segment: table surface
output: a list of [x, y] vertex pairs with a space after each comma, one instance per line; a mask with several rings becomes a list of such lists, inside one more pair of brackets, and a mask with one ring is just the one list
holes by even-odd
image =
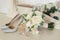
[[[14, 33], [5, 33], [2, 31], [0, 31], [0, 40], [60, 40], [60, 30], [54, 29], [53, 31], [46, 29], [42, 29], [41, 28], [40, 33], [39, 35], [32, 35], [30, 34], [29, 36], [23, 35], [21, 35], [19, 31], [18, 31]], [[8, 22], [7, 20], [10, 20], [10, 18], [7, 18], [7, 17], [3, 15], [3, 17], [0, 13], [0, 25], [4, 24]], [[56, 26], [56, 27], [60, 28], [60, 25], [60, 24], [59, 22], [58, 24], [57, 22], [57, 25], [59, 24], [59, 25], [59, 26]], [[3, 19], [3, 20], [2, 21], [2, 19]]]
[[40, 30], [40, 34], [32, 35], [33, 34], [25, 35], [21, 35], [19, 31], [18, 31], [14, 33], [5, 33], [2, 31], [0, 31], [0, 40], [60, 40], [60, 30], [54, 29], [54, 30], [42, 29]]

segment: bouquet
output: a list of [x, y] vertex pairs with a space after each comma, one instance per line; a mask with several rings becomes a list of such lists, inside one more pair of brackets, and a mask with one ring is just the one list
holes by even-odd
[[29, 14], [23, 14], [21, 15], [24, 20], [23, 19], [23, 23], [27, 24], [26, 25], [26, 32], [32, 32], [33, 34], [36, 33], [38, 34], [40, 29], [40, 26], [41, 28], [43, 24], [42, 13], [38, 11], [34, 11]]

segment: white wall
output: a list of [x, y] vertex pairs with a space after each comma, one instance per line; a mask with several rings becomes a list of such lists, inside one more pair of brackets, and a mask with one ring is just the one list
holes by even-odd
[[[0, 25], [2, 25], [8, 23], [13, 19], [11, 18], [15, 18], [13, 17], [17, 14], [16, 11], [15, 5], [14, 2], [16, 1], [12, 0], [0, 0]], [[6, 14], [6, 15], [5, 16], [5, 14]]]
[[59, 0], [18, 0], [19, 3], [23, 3], [34, 4], [39, 4], [42, 3], [40, 4], [46, 3], [44, 4], [51, 2], [55, 2]]
[[7, 14], [8, 17], [11, 17], [15, 15], [16, 11], [15, 9], [16, 9], [14, 4], [13, 1], [14, 0], [0, 0], [0, 13], [4, 13]]

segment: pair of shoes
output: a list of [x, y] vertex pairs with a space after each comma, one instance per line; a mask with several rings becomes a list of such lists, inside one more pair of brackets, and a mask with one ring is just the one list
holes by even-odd
[[[21, 19], [19, 14], [18, 15], [17, 14], [15, 18], [13, 18], [13, 20], [11, 22], [5, 25], [5, 24], [1, 26], [0, 25], [0, 29], [1, 29], [5, 32], [15, 32], [16, 31], [19, 24], [23, 21], [22, 16]], [[15, 27], [16, 28], [10, 29], [12, 28], [8, 28], [18, 19], [20, 20], [19, 21]], [[19, 18], [20, 18], [20, 19], [19, 19]]]
[[18, 14], [7, 24], [6, 25], [6, 26], [10, 26], [21, 16]]
[[21, 24], [22, 20], [23, 21], [22, 17], [21, 17], [18, 22], [14, 29], [10, 29], [9, 26], [3, 25], [5, 26], [2, 26], [6, 28], [2, 28], [3, 32], [7, 32], [11, 33], [12, 32], [16, 32], [18, 28], [19, 24]]

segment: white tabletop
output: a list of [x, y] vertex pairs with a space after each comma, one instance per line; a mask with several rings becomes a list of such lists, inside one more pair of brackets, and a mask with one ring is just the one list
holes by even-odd
[[41, 31], [40, 29], [40, 34], [38, 35], [30, 35], [32, 34], [28, 35], [30, 36], [22, 35], [18, 32], [12, 33], [5, 33], [1, 31], [0, 32], [0, 40], [60, 40], [60, 30], [58, 30], [54, 29], [53, 31], [46, 29], [42, 29]]

